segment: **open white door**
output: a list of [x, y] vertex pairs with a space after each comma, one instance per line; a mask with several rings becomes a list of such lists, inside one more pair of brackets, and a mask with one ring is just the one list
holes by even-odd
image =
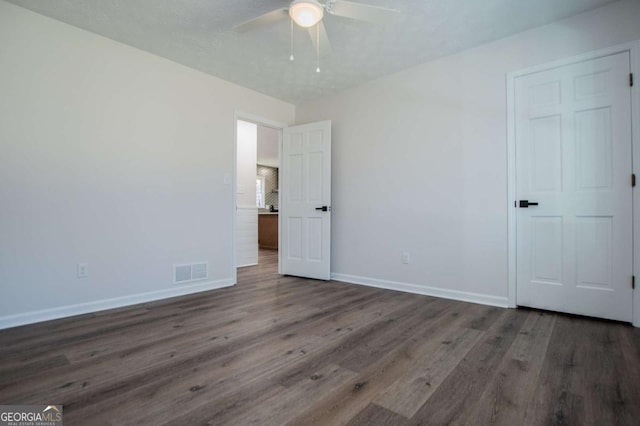
[[283, 129], [283, 143], [281, 155], [280, 244], [281, 274], [291, 275], [326, 280], [330, 278], [331, 195], [331, 121], [322, 121]]
[[521, 76], [515, 79], [516, 181], [518, 202], [517, 229], [517, 304], [526, 306], [624, 321], [632, 321], [632, 236], [631, 89], [629, 85], [630, 62], [628, 51]]

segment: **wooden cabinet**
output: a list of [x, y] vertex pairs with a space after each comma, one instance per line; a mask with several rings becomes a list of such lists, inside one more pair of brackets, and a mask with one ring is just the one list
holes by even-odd
[[258, 214], [258, 240], [259, 248], [264, 249], [278, 249], [278, 214]]

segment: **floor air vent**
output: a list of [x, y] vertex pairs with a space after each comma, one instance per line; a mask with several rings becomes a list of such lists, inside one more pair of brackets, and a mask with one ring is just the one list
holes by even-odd
[[174, 283], [182, 283], [199, 280], [206, 279], [208, 278], [208, 263], [204, 262], [199, 263], [187, 264], [174, 265]]

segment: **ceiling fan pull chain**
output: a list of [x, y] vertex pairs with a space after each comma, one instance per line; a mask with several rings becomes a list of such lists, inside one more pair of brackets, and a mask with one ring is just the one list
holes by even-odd
[[294, 38], [293, 40], [294, 34], [294, 24], [293, 20], [291, 20], [290, 39], [290, 56], [289, 60], [292, 61], [294, 61], [294, 50], [293, 52], [294, 46]]
[[316, 25], [316, 35], [317, 39], [316, 48], [316, 53], [317, 65], [316, 72], [320, 74], [320, 57], [319, 53], [320, 49], [320, 42], [319, 33], [320, 23], [319, 23], [317, 24]]

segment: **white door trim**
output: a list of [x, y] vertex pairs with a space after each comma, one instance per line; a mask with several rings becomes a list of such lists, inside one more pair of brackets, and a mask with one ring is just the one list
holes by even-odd
[[[516, 168], [515, 145], [515, 79], [521, 76], [583, 61], [595, 59], [623, 52], [629, 52], [631, 64], [631, 70], [636, 80], [632, 89], [632, 132], [633, 172], [638, 174], [636, 169], [640, 162], [640, 91], [638, 87], [640, 83], [640, 40], [564, 59], [507, 73], [506, 79], [507, 93], [507, 156], [508, 184], [507, 189], [508, 235], [508, 299], [509, 307], [516, 308], [516, 302], [516, 209], [513, 205], [516, 201]], [[634, 260], [633, 273], [637, 276], [640, 263], [640, 202], [640, 197], [636, 196], [636, 188], [633, 195]], [[633, 326], [640, 327], [640, 281], [633, 295]]]
[[[233, 153], [233, 160], [231, 176], [232, 188], [232, 204], [231, 208], [232, 212], [232, 254], [231, 275], [233, 278], [233, 285], [237, 284], [237, 255], [236, 251], [237, 215], [237, 157], [238, 153], [237, 144], [237, 121], [241, 120], [250, 122], [279, 130], [278, 150], [279, 152], [279, 161], [281, 161], [280, 155], [282, 140], [282, 129], [289, 126], [286, 124], [248, 113], [238, 110], [234, 110], [233, 129], [234, 138], [233, 143], [234, 148]], [[278, 267], [280, 269], [280, 259]]]

